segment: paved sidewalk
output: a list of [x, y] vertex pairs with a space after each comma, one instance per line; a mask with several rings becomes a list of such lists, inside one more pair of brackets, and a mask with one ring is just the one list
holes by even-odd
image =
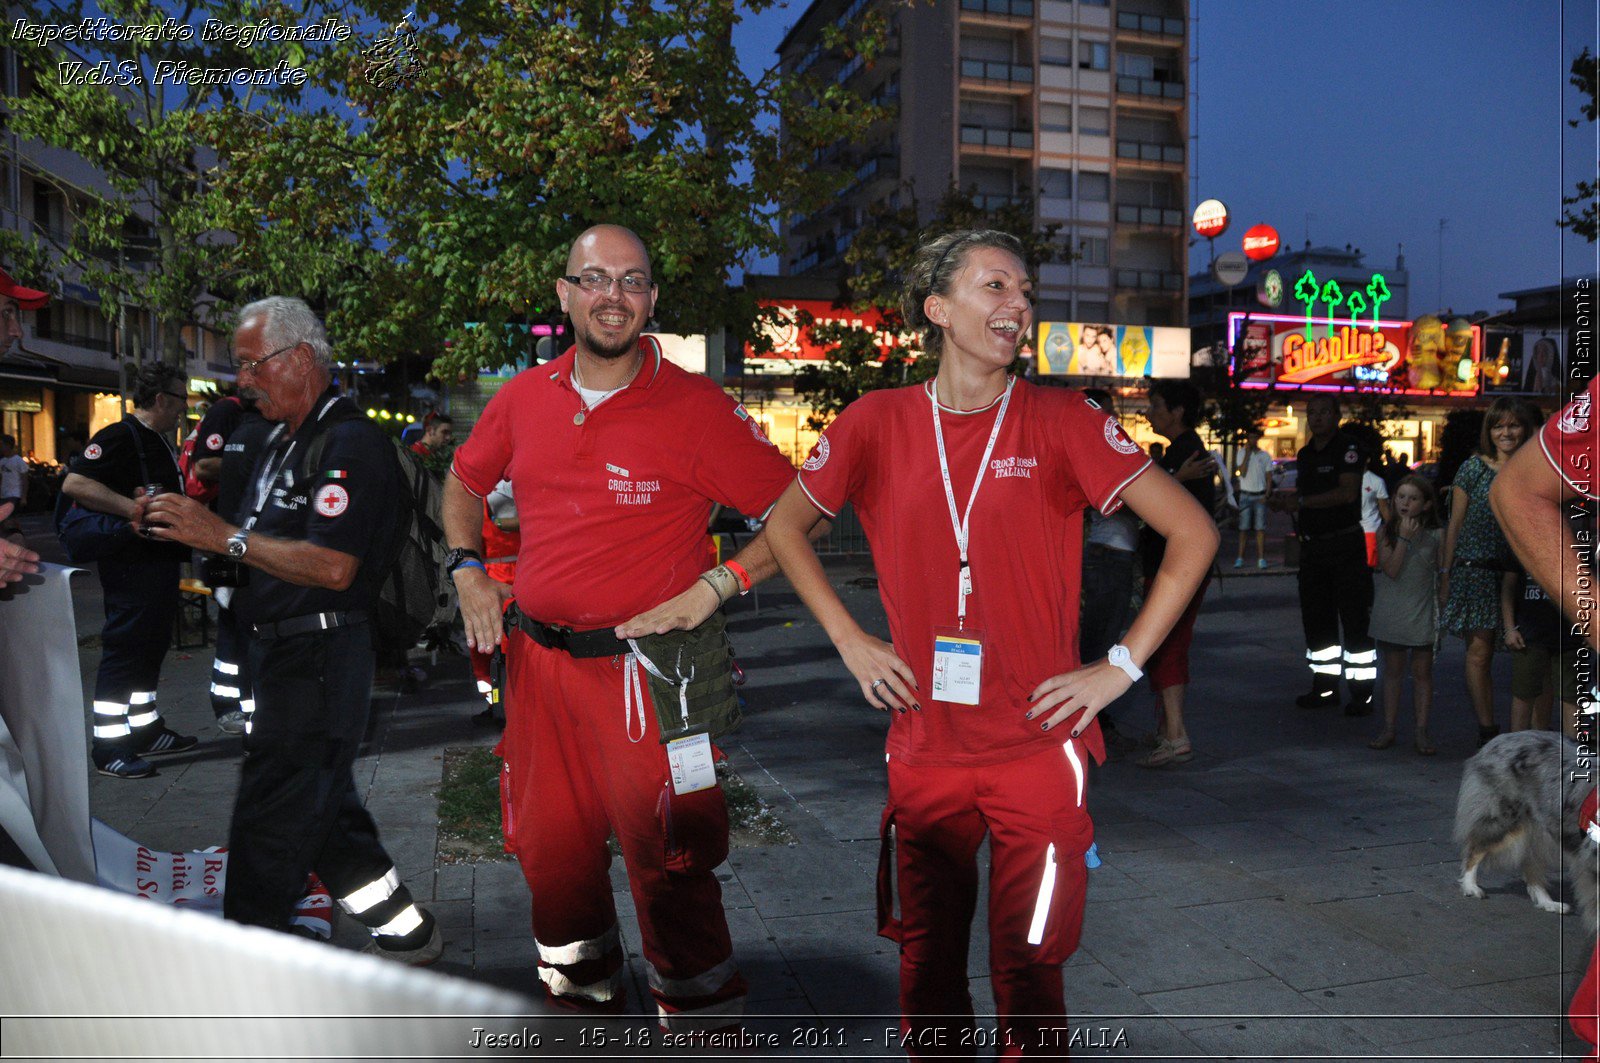
[[[1292, 707], [1305, 682], [1294, 581], [1277, 571], [1214, 584], [1198, 625], [1188, 703], [1195, 760], [1162, 772], [1113, 761], [1095, 773], [1090, 799], [1103, 866], [1092, 871], [1083, 943], [1066, 970], [1076, 1054], [1132, 1058], [1531, 1059], [1579, 1050], [1559, 1019], [1590, 947], [1577, 918], [1535, 911], [1517, 881], [1489, 880], [1486, 901], [1460, 897], [1449, 833], [1461, 763], [1476, 745], [1455, 642], [1440, 656], [1432, 733], [1440, 755], [1421, 759], [1404, 742], [1380, 753], [1365, 748], [1375, 723]], [[895, 1059], [896, 948], [873, 933], [885, 717], [865, 706], [822, 632], [780, 580], [734, 605], [729, 628], [748, 674], [746, 723], [726, 744], [733, 764], [795, 834], [794, 845], [737, 849], [719, 873], [737, 951], [751, 988], [749, 1030], [777, 1034], [781, 1046], [761, 1053]], [[406, 883], [442, 920], [448, 947], [438, 969], [531, 994], [535, 987], [527, 892], [514, 862], [437, 863], [435, 802], [444, 746], [492, 743], [469, 719], [478, 708], [463, 661], [442, 662], [421, 694], [378, 696], [358, 779]], [[192, 753], [161, 759], [159, 778], [128, 782], [90, 775], [95, 815], [142, 843], [161, 849], [193, 849], [225, 841], [241, 743], [214, 730], [207, 700], [210, 651], [169, 654], [159, 702], [175, 726], [206, 738]], [[871, 570], [855, 561], [828, 566], [852, 611], [886, 634], [876, 590], [851, 583]], [[630, 1011], [647, 999], [630, 901], [619, 860], [612, 878], [630, 959]], [[86, 575], [75, 586], [80, 634], [95, 635], [101, 616], [97, 582]], [[969, 960], [978, 1012], [991, 1009], [981, 912]], [[1141, 687], [1118, 707], [1125, 731], [1153, 727], [1153, 700]], [[335, 941], [358, 947], [362, 932], [345, 920]], [[83, 651], [86, 689], [99, 652]]]

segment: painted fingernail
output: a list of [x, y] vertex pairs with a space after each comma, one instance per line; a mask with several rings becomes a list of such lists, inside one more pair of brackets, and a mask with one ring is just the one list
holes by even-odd
[[1035, 713], [1031, 711], [1024, 715], [1026, 719], [1031, 721], [1034, 717]]
[[1051, 724], [1047, 721], [1041, 724], [1042, 730], [1047, 731], [1051, 728]]
[[1074, 738], [1078, 738], [1081, 734], [1081, 730], [1075, 730], [1071, 732], [1070, 737]]
[[896, 706], [897, 711], [901, 714], [905, 714], [907, 710], [904, 706]]
[[1030, 693], [1027, 697], [1027, 702], [1032, 703], [1035, 699], [1035, 695]]
[[921, 706], [917, 703], [913, 703], [913, 707], [916, 711], [921, 712]]

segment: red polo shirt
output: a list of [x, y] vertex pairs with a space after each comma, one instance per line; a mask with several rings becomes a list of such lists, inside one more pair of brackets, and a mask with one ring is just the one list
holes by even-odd
[[1546, 421], [1540, 433], [1540, 444], [1548, 460], [1573, 490], [1590, 499], [1600, 497], [1600, 487], [1596, 481], [1600, 459], [1600, 434], [1595, 423], [1595, 404], [1600, 398], [1600, 377], [1595, 377], [1583, 394], [1577, 396], [1557, 415]]
[[[967, 627], [983, 634], [982, 688], [978, 707], [932, 700], [933, 629], [956, 626], [959, 555], [937, 453], [927, 385], [868, 393], [844, 411], [821, 437], [801, 470], [800, 484], [815, 506], [830, 517], [851, 501], [870, 541], [895, 649], [916, 674], [923, 711], [892, 715], [888, 751], [911, 764], [984, 766], [1027, 754], [1033, 746], [1060, 745], [1062, 736], [1024, 718], [1027, 696], [1042, 679], [1077, 668], [1083, 509], [1090, 504], [1108, 514], [1120, 508], [1123, 490], [1150, 462], [1110, 415], [1073, 390], [1036, 387], [1018, 380], [970, 518], [969, 556], [974, 592], [968, 600]], [[943, 409], [941, 421], [958, 515], [964, 511], [999, 405], [968, 414]], [[1084, 736], [1099, 755], [1098, 727]]]
[[646, 362], [632, 384], [586, 413], [583, 425], [573, 423], [583, 406], [571, 380], [574, 351], [517, 375], [496, 394], [453, 459], [453, 472], [472, 493], [486, 497], [501, 479], [511, 479], [521, 526], [514, 594], [522, 611], [540, 621], [583, 629], [611, 627], [686, 590], [707, 566], [707, 520], [713, 500], [752, 516], [764, 516], [795, 475], [792, 466], [766, 438], [754, 419], [710, 379], [689, 373], [661, 357], [659, 345], [649, 336], [640, 339]]

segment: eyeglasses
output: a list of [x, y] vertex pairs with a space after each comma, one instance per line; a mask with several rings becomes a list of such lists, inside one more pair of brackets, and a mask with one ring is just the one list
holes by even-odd
[[570, 275], [563, 277], [569, 284], [574, 284], [591, 293], [610, 295], [614, 285], [619, 284], [625, 293], [637, 295], [647, 294], [654, 286], [653, 281], [647, 277], [630, 273], [618, 279], [597, 271], [587, 271], [579, 275]]
[[256, 372], [261, 365], [287, 351], [295, 349], [300, 344], [294, 344], [279, 349], [261, 358], [252, 360], [236, 359], [236, 366], [239, 372]]

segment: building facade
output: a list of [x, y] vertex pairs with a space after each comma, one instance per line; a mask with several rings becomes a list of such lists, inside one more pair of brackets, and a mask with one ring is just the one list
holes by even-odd
[[[1179, 326], [1186, 320], [1188, 129], [1188, 25], [1184, 0], [979, 0], [899, 6], [879, 0], [814, 0], [778, 47], [782, 69], [827, 77], [876, 103], [893, 105], [892, 114], [859, 141], [838, 143], [817, 154], [813, 165], [840, 169], [852, 175], [848, 189], [816, 214], [784, 218], [781, 276], [836, 275], [844, 252], [875, 202], [898, 205], [911, 187], [927, 211], [951, 185], [973, 192], [978, 204], [1029, 203], [1039, 224], [1057, 223], [1074, 260], [1042, 266], [1036, 293], [1036, 320]], [[829, 26], [850, 27], [874, 7], [887, 12], [891, 32], [885, 54], [870, 64], [826, 46], [823, 33]]]

